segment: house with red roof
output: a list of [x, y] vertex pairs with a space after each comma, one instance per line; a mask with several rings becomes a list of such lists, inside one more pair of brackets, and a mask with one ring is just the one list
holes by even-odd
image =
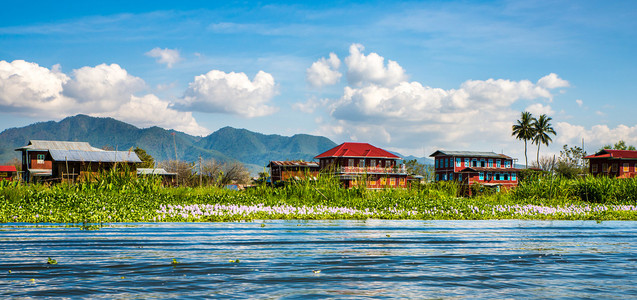
[[589, 173], [595, 176], [599, 175], [604, 176], [622, 178], [632, 178], [637, 176], [637, 151], [631, 150], [619, 150], [603, 149], [595, 154], [584, 157], [584, 159], [589, 159]]
[[369, 189], [392, 188], [405, 188], [407, 185], [407, 173], [404, 165], [399, 163], [402, 158], [387, 151], [366, 143], [360, 143], [348, 142], [337, 146], [327, 151], [316, 156], [315, 159], [319, 159], [319, 167], [321, 171], [331, 173], [338, 177], [346, 188], [350, 188], [358, 186], [364, 186]]
[[5, 166], [0, 166], [0, 180], [2, 180], [13, 181], [17, 174], [17, 170], [15, 166], [9, 165], [3, 165]]
[[457, 181], [466, 187], [476, 184], [480, 184], [484, 186], [491, 186], [499, 189], [500, 187], [509, 188], [517, 186], [519, 169], [514, 168], [514, 159], [506, 155], [492, 152], [464, 151], [453, 151], [439, 150], [430, 155], [435, 161], [435, 181]]

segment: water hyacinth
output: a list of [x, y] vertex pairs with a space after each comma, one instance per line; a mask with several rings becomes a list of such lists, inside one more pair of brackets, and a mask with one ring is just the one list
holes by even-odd
[[417, 214], [417, 211], [392, 208], [381, 211], [367, 208], [362, 210], [344, 207], [312, 206], [303, 206], [297, 207], [289, 205], [279, 205], [269, 206], [264, 204], [248, 205], [224, 204], [213, 204], [172, 205], [161, 205], [157, 212], [159, 220], [180, 218], [188, 220], [195, 219], [197, 220], [221, 217], [225, 217], [245, 220], [259, 218], [291, 218], [296, 219], [343, 218], [347, 219], [354, 218], [365, 218], [380, 217], [384, 215], [389, 214], [396, 216], [413, 216]]

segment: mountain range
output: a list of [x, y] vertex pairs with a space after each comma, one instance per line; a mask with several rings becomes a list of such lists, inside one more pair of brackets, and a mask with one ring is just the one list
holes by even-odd
[[7, 129], [0, 133], [0, 162], [8, 162], [19, 156], [15, 149], [28, 144], [29, 140], [85, 141], [98, 148], [117, 150], [126, 150], [137, 147], [142, 148], [157, 161], [178, 159], [191, 162], [198, 161], [200, 156], [203, 160], [212, 159], [220, 161], [241, 161], [254, 173], [263, 170], [270, 160], [311, 160], [317, 155], [335, 146], [334, 142], [325, 137], [300, 134], [289, 137], [278, 135], [267, 135], [243, 129], [225, 127], [205, 137], [198, 137], [181, 132], [158, 127], [140, 128], [112, 118], [101, 118], [84, 115], [76, 115], [57, 122], [53, 121], [35, 123], [24, 127]]

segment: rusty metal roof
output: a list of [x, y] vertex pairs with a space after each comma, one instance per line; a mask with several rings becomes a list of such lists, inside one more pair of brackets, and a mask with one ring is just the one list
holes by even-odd
[[66, 150], [50, 149], [49, 151], [54, 161], [68, 161], [91, 162], [124, 162], [141, 163], [141, 161], [134, 151], [106, 151], [98, 149], [99, 151]]
[[15, 149], [17, 150], [21, 150], [25, 149], [30, 150], [70, 150], [93, 151], [104, 151], [100, 149], [93, 147], [87, 142], [80, 142], [58, 141], [34, 140], [30, 140], [28, 145]]

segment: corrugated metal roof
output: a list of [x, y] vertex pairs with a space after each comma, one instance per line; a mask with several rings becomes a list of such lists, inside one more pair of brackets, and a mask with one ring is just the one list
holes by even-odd
[[358, 143], [348, 142], [335, 147], [315, 157], [315, 158], [338, 157], [354, 157], [377, 158], [382, 158], [399, 159], [401, 158], [387, 151], [367, 143]]
[[160, 168], [137, 168], [137, 174], [140, 175], [175, 175], [178, 173], [170, 173], [165, 170], [166, 169]]
[[439, 150], [430, 155], [430, 157], [433, 157], [441, 155], [446, 156], [450, 156], [459, 157], [457, 156], [466, 157], [477, 157], [494, 158], [509, 159], [513, 159], [506, 155], [502, 154], [498, 154], [494, 152], [490, 152], [468, 151], [453, 151]]
[[270, 161], [270, 162], [267, 167], [276, 166], [295, 166], [312, 167], [316, 167], [318, 168], [319, 166], [317, 162], [296, 161]]
[[49, 151], [54, 161], [69, 161], [92, 162], [126, 162], [141, 163], [141, 161], [134, 151], [106, 151], [102, 150], [96, 151], [67, 150], [49, 149]]
[[101, 149], [93, 147], [87, 142], [80, 142], [58, 141], [34, 140], [30, 140], [28, 145], [15, 149], [18, 150], [26, 149], [31, 150], [70, 150], [93, 151], [104, 151]]

